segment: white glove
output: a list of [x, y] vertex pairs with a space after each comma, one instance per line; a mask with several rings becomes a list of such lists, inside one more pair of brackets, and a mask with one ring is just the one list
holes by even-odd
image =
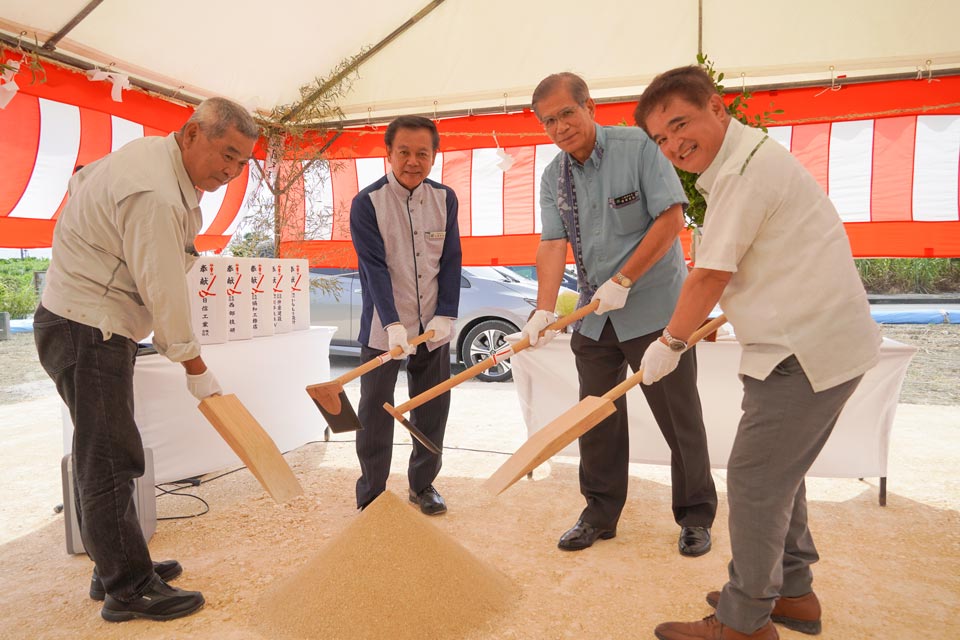
[[640, 365], [643, 370], [642, 384], [651, 385], [675, 370], [678, 365], [682, 352], [672, 350], [658, 338], [646, 349]]
[[408, 356], [416, 353], [416, 346], [409, 343], [406, 329], [401, 323], [395, 323], [386, 327], [388, 338], [388, 351], [392, 351], [395, 347], [399, 346], [403, 348], [402, 352], [398, 355], [392, 358], [396, 360], [400, 360]]
[[601, 315], [606, 312], [622, 308], [625, 304], [630, 289], [610, 280], [608, 280], [598, 288], [591, 301], [599, 300], [600, 304], [594, 313]]
[[438, 342], [446, 338], [451, 334], [454, 322], [452, 318], [440, 316], [434, 316], [425, 327], [425, 333], [433, 329], [434, 335], [430, 341], [433, 342]]
[[201, 400], [213, 395], [222, 395], [222, 390], [217, 380], [209, 367], [203, 373], [195, 375], [186, 374], [186, 381], [188, 390], [196, 399]]
[[521, 331], [522, 336], [528, 338], [531, 349], [546, 344], [556, 336], [558, 331], [546, 331], [541, 337], [540, 333], [549, 325], [555, 322], [557, 319], [556, 313], [541, 309], [537, 309], [524, 326]]

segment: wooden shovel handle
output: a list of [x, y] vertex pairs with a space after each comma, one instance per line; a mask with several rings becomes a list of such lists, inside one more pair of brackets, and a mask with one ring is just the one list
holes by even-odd
[[[474, 377], [495, 365], [498, 359], [491, 356], [477, 364], [450, 378], [402, 404], [395, 409], [402, 414], [431, 400], [464, 381]], [[599, 301], [595, 300], [586, 305], [548, 325], [541, 333], [541, 335], [547, 331], [557, 331], [561, 330], [592, 312], [599, 306]], [[529, 347], [529, 338], [525, 337], [512, 345], [511, 354], [515, 354]]]
[[[335, 380], [341, 386], [375, 369], [380, 366], [388, 360], [401, 354], [402, 352], [402, 346], [396, 346], [393, 349], [379, 357], [374, 358], [368, 361], [356, 368], [342, 375]], [[408, 344], [416, 346], [428, 341], [434, 337], [434, 330], [430, 330], [410, 340]]]
[[[684, 351], [688, 350], [694, 346], [700, 340], [717, 330], [721, 326], [727, 322], [725, 314], [721, 314], [704, 324], [691, 335], [688, 341], [688, 346]], [[632, 388], [642, 382], [643, 368], [641, 367], [637, 372], [629, 376], [622, 382], [603, 395], [602, 397], [609, 400], [614, 400], [625, 394]]]

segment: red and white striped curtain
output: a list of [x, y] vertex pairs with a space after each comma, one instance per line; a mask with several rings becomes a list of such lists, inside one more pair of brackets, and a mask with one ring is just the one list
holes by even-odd
[[[17, 248], [50, 247], [53, 226], [65, 202], [68, 182], [76, 166], [88, 164], [135, 139], [151, 135], [166, 135], [170, 132], [92, 109], [27, 95], [18, 95], [0, 114], [0, 172], [3, 176], [0, 186], [0, 246]], [[232, 234], [247, 196], [248, 176], [246, 172], [225, 187], [202, 196], [203, 226], [197, 245], [204, 250], [223, 249]]]
[[[888, 228], [887, 240], [873, 238], [868, 246], [861, 246], [858, 255], [902, 255], [896, 247], [909, 241], [913, 250], [938, 228], [910, 223], [960, 222], [960, 115], [900, 116], [900, 117], [769, 127], [770, 137], [790, 150], [811, 173], [828, 194], [851, 234], [865, 223], [901, 223]], [[469, 262], [489, 264], [531, 261], [541, 224], [539, 214], [540, 179], [544, 169], [560, 150], [552, 144], [509, 147], [506, 151], [516, 160], [507, 172], [499, 170], [497, 148], [478, 148], [439, 153], [430, 177], [455, 189], [460, 203], [459, 227]], [[390, 169], [385, 157], [332, 160], [321, 176], [320, 206], [332, 213], [332, 223], [308, 246], [312, 264], [327, 266], [354, 266], [349, 260], [343, 265], [343, 252], [324, 256], [324, 250], [350, 241], [348, 213], [351, 200], [359, 190], [383, 176]], [[488, 254], [469, 250], [475, 241], [501, 238], [505, 250]], [[959, 226], [953, 226], [949, 233], [960, 234]], [[491, 245], [483, 241], [484, 251]]]
[[[959, 257], [960, 245], [960, 75], [940, 79], [870, 83], [828, 92], [815, 88], [757, 92], [749, 102], [759, 110], [783, 109], [769, 135], [792, 151], [830, 195], [844, 221], [855, 256]], [[26, 70], [17, 75], [20, 90], [0, 113], [0, 248], [50, 247], [54, 225], [65, 201], [67, 184], [76, 164], [87, 164], [137, 137], [165, 134], [180, 127], [192, 110], [138, 91], [123, 91], [123, 102], [112, 102], [108, 83], [91, 83], [82, 73], [45, 63], [47, 82], [32, 82]], [[557, 154], [530, 111], [440, 120], [441, 150], [431, 177], [452, 187], [458, 194], [465, 263], [470, 264], [532, 264], [539, 238], [539, 181], [544, 167]], [[352, 267], [356, 262], [349, 236], [349, 204], [355, 193], [387, 172], [382, 128], [367, 127], [343, 132], [329, 151], [333, 159], [318, 180], [321, 190], [295, 190], [290, 197], [311, 197], [294, 209], [305, 213], [320, 207], [331, 213], [328, 227], [306, 242], [294, 229], [280, 246], [284, 255], [309, 257], [313, 266]], [[245, 175], [201, 200], [204, 222], [197, 244], [199, 250], [219, 250], [225, 247], [242, 217], [256, 181]], [[631, 123], [633, 102], [598, 105], [597, 121], [606, 124]], [[494, 135], [515, 160], [508, 172], [500, 171]]]

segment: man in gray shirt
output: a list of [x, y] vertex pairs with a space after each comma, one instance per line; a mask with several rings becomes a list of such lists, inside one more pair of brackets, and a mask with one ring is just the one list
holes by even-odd
[[101, 617], [114, 623], [138, 617], [165, 621], [194, 613], [205, 604], [202, 594], [170, 587], [165, 581], [178, 577], [183, 569], [177, 561], [152, 562], [133, 504], [134, 479], [144, 474], [144, 449], [134, 417], [133, 374], [138, 342], [154, 331], [153, 344], [161, 354], [184, 366], [187, 388], [198, 400], [220, 392], [219, 384], [200, 356], [200, 346], [192, 330], [186, 274], [194, 260], [194, 239], [202, 225], [199, 191], [215, 191], [244, 171], [260, 131], [243, 107], [219, 97], [204, 101], [181, 129], [165, 138], [149, 137], [134, 141], [77, 172], [70, 181], [69, 198], [55, 228], [52, 255], [41, 303], [34, 317], [34, 335], [40, 360], [70, 411], [74, 427], [72, 452], [77, 510], [84, 547], [95, 563], [90, 590], [91, 599], [104, 600]]
[[[364, 428], [358, 432], [356, 446], [362, 473], [356, 484], [357, 507], [362, 509], [384, 491], [391, 464], [394, 420], [383, 408], [384, 403], [394, 404], [394, 390], [402, 359], [406, 359], [409, 396], [414, 397], [450, 377], [450, 340], [459, 305], [461, 256], [458, 222], [458, 200], [453, 190], [428, 178], [439, 147], [439, 135], [433, 121], [417, 116], [402, 116], [390, 123], [384, 136], [391, 168], [387, 175], [362, 190], [352, 201], [350, 216], [351, 236], [357, 253], [362, 291], [362, 313], [359, 339], [364, 363], [398, 346], [403, 348], [399, 356], [362, 376], [358, 416]], [[441, 455], [430, 452], [415, 439], [408, 468], [409, 497], [426, 515], [444, 514], [447, 505], [432, 484], [441, 469]], [[451, 395], [447, 392], [411, 411], [411, 422], [436, 445], [442, 446]], [[416, 347], [409, 344], [410, 339], [432, 329], [432, 340]]]

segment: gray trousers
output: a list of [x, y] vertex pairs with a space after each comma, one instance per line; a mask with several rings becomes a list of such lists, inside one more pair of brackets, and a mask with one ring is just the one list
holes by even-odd
[[[366, 506], [384, 491], [391, 467], [395, 420], [383, 407], [384, 402], [395, 406], [394, 391], [401, 364], [401, 360], [390, 360], [361, 377], [361, 396], [358, 409], [358, 417], [363, 428], [357, 432], [356, 449], [362, 473], [356, 484], [357, 508]], [[421, 344], [414, 355], [407, 357], [406, 366], [409, 395], [412, 398], [450, 378], [450, 347], [447, 343], [430, 352], [425, 344]], [[448, 391], [409, 412], [409, 420], [432, 442], [442, 449], [450, 402], [450, 392]], [[432, 483], [441, 469], [443, 454], [433, 454], [414, 438], [408, 469], [409, 488], [417, 494]], [[364, 345], [361, 349], [361, 359], [365, 363], [385, 352]]]
[[[711, 526], [716, 512], [717, 496], [710, 468], [709, 456], [700, 400], [697, 388], [697, 366], [695, 348], [682, 355], [676, 370], [653, 385], [639, 385], [671, 452], [672, 507], [675, 521], [682, 526]], [[587, 504], [580, 517], [595, 527], [615, 530], [627, 497], [629, 453], [629, 428], [626, 397], [622, 396], [614, 402], [617, 411], [580, 437], [580, 487]], [[578, 333], [572, 334], [571, 343], [579, 373], [580, 397], [601, 396], [625, 379], [628, 365], [636, 372], [648, 346], [661, 335], [660, 331], [622, 342], [618, 338], [611, 322], [607, 321], [599, 339], [593, 340]]]
[[808, 527], [804, 477], [824, 446], [845, 404], [856, 388], [862, 376], [817, 393], [812, 388], [796, 357], [790, 356], [779, 364], [764, 381], [743, 376], [743, 413], [730, 455], [727, 474], [730, 536], [732, 559], [729, 565], [729, 582], [724, 586], [717, 611], [719, 622], [748, 635], [766, 624], [778, 596], [797, 597], [811, 592], [813, 576], [810, 567], [819, 557]]

